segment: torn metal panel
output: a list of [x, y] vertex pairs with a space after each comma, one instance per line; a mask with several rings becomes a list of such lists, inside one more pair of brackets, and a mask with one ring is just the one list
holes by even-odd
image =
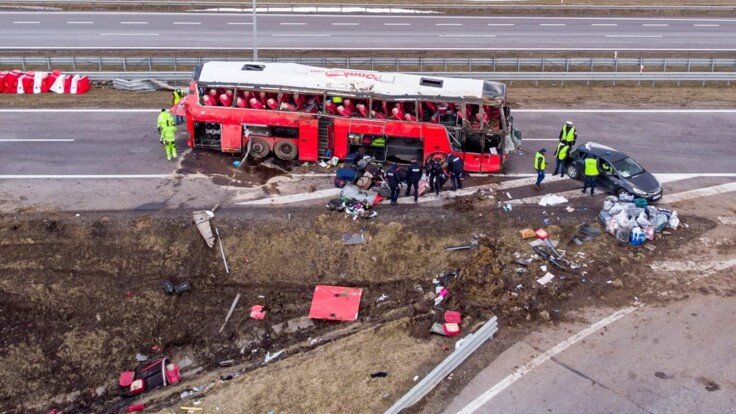
[[210, 211], [206, 210], [202, 210], [193, 212], [193, 218], [196, 225], [200, 233], [204, 239], [210, 249], [214, 246], [215, 238], [210, 221], [214, 217], [214, 213]]

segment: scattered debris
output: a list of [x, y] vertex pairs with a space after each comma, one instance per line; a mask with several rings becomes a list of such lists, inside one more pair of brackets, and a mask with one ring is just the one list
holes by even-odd
[[162, 280], [161, 283], [163, 289], [166, 294], [170, 295], [175, 293], [175, 288], [173, 283], [169, 280]]
[[601, 231], [586, 222], [585, 222], [578, 226], [577, 230], [568, 243], [569, 244], [575, 243], [577, 245], [581, 245], [592, 240], [600, 235]]
[[234, 364], [234, 360], [230, 359], [228, 360], [224, 360], [219, 362], [219, 366], [222, 367], [228, 367], [233, 365]]
[[542, 196], [538, 204], [541, 206], [552, 206], [568, 202], [568, 199], [562, 196], [555, 194], [549, 194]]
[[538, 283], [543, 286], [550, 282], [555, 276], [552, 273], [548, 272], [544, 275], [544, 276], [538, 279], [537, 278], [537, 283]]
[[129, 396], [137, 395], [155, 388], [177, 384], [181, 378], [179, 368], [176, 364], [170, 362], [167, 357], [159, 357], [151, 361], [140, 361], [138, 367], [133, 371], [124, 371], [120, 373], [118, 383], [121, 390], [124, 395]]
[[572, 207], [570, 206], [567, 206], [565, 210], [569, 213], [571, 213], [575, 211], [576, 210]]
[[526, 239], [536, 237], [536, 235], [533, 229], [529, 228], [525, 228], [525, 229], [520, 230], [520, 234], [522, 238], [522, 239]]
[[215, 226], [215, 231], [219, 245], [219, 249], [221, 254], [225, 269], [226, 273], [230, 274], [229, 273], [229, 269], [221, 239], [218, 229]]
[[136, 361], [141, 362], [147, 361], [148, 359], [148, 357], [140, 353], [137, 353], [135, 359], [136, 357]]
[[233, 301], [225, 319], [225, 320], [219, 331], [220, 333], [224, 330], [225, 326], [231, 317], [233, 313], [235, 308], [237, 305], [242, 294], [238, 293]]
[[718, 217], [719, 221], [723, 224], [730, 225], [736, 225], [736, 216], [730, 216], [728, 217]]
[[251, 308], [250, 317], [253, 319], [259, 320], [263, 320], [266, 316], [266, 311], [265, 311], [263, 306], [261, 305], [253, 305]]
[[680, 223], [677, 212], [661, 207], [654, 207], [641, 202], [637, 204], [635, 199], [622, 195], [621, 197], [609, 196], [604, 200], [603, 208], [599, 214], [599, 220], [606, 226], [606, 231], [613, 235], [619, 241], [636, 245], [644, 244], [648, 240], [653, 240], [656, 233], [668, 234], [669, 232], [663, 230], [667, 227], [673, 230], [677, 229]]
[[444, 248], [448, 251], [469, 250], [477, 247], [478, 245], [478, 240], [476, 239], [470, 242], [470, 244], [455, 246], [451, 246]]
[[381, 294], [376, 300], [376, 302], [380, 302], [386, 300], [388, 297], [389, 296], [385, 294]]
[[373, 378], [384, 378], [388, 376], [388, 373], [383, 371], [380, 371], [370, 374], [370, 377]]
[[126, 412], [128, 413], [132, 413], [141, 411], [145, 409], [145, 404], [141, 403], [136, 403], [138, 404], [133, 404], [127, 407]]
[[269, 353], [268, 351], [267, 354], [264, 359], [264, 364], [267, 364], [273, 360], [277, 359], [278, 358], [285, 353], [285, 350], [281, 350], [277, 352], [273, 354]]
[[364, 244], [367, 240], [363, 232], [360, 233], [344, 234], [342, 238], [343, 245], [351, 245]]
[[353, 321], [357, 319], [362, 293], [362, 289], [336, 286], [320, 285], [316, 285], [309, 314], [309, 318], [314, 319], [321, 319], [343, 321]]
[[211, 219], [214, 218], [214, 212], [207, 210], [201, 210], [193, 212], [193, 218], [196, 225], [200, 233], [204, 239], [209, 248], [213, 248], [215, 239], [210, 222]]
[[508, 212], [512, 211], [513, 208], [511, 204], [509, 203], [502, 205], [502, 208], [504, 212]]
[[175, 286], [174, 290], [176, 294], [180, 294], [186, 292], [191, 291], [192, 288], [190, 282], [186, 281], [180, 283]]

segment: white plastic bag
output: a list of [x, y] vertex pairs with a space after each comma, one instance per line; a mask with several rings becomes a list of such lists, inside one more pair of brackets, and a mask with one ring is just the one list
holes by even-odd
[[677, 215], [677, 212], [673, 212], [670, 217], [668, 223], [669, 227], [674, 230], [678, 230], [677, 229], [680, 223], [680, 221]]
[[637, 223], [640, 227], [645, 228], [652, 225], [651, 224], [650, 222], [647, 218], [646, 214], [643, 210], [638, 216], [636, 220]]
[[616, 232], [618, 228], [618, 224], [615, 218], [610, 218], [606, 223], [606, 231], [612, 235], [616, 236]]

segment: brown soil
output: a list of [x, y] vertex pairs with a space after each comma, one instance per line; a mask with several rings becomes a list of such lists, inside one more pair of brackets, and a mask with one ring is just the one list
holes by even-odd
[[[629, 108], [668, 107], [699, 108], [708, 107], [731, 108], [736, 107], [736, 86], [714, 83], [705, 86], [697, 85], [687, 86], [685, 81], [679, 86], [658, 83], [654, 86], [648, 83], [639, 85], [620, 82], [615, 86], [609, 84], [587, 85], [577, 84], [551, 85], [540, 82], [536, 87], [532, 82], [514, 82], [508, 86], [508, 98], [514, 108], [567, 107], [598, 107], [602, 108], [625, 107]], [[53, 94], [31, 95], [1, 95], [0, 108], [32, 108], [36, 107], [59, 108], [157, 108], [168, 105], [171, 93], [165, 91], [149, 92], [125, 92], [98, 85], [85, 95], [59, 95]]]
[[[606, 234], [583, 246], [573, 248], [565, 243], [581, 220], [594, 221], [597, 202], [587, 199], [576, 202], [576, 214], [565, 214], [563, 208], [517, 207], [510, 214], [497, 211], [493, 200], [471, 199], [472, 208], [464, 213], [452, 208], [380, 208], [379, 219], [356, 222], [318, 208], [221, 211], [216, 218], [232, 273], [225, 274], [217, 249], [207, 249], [188, 215], [158, 216], [39, 214], [21, 212], [3, 217], [0, 233], [3, 277], [0, 287], [0, 412], [41, 412], [53, 407], [65, 408], [67, 412], [112, 412], [131, 403], [118, 397], [115, 382], [118, 372], [135, 366], [135, 354], [156, 355], [155, 345], [176, 362], [186, 357], [194, 362], [183, 371], [191, 373], [194, 368], [215, 369], [219, 360], [235, 359], [241, 371], [254, 370], [267, 352], [287, 348], [290, 355], [307, 352], [299, 361], [309, 360], [310, 339], [336, 332], [337, 325], [316, 320], [314, 326], [289, 333], [277, 332], [273, 325], [306, 316], [314, 284], [337, 284], [364, 288], [357, 329], [377, 327], [399, 318], [410, 318], [398, 325], [386, 325], [387, 332], [400, 328], [413, 336], [387, 343], [415, 344], [422, 355], [407, 373], [442, 357], [420, 343], [429, 339], [428, 327], [438, 316], [426, 294], [434, 290], [431, 280], [436, 274], [459, 267], [462, 276], [446, 283], [451, 295], [441, 306], [463, 311], [465, 331], [495, 313], [504, 329], [527, 326], [527, 321], [563, 319], [568, 310], [594, 303], [618, 304], [630, 301], [635, 294], [644, 300], [657, 301], [656, 295], [644, 289], [644, 262], [666, 255], [715, 225], [705, 220], [683, 216], [690, 227], [657, 240], [655, 252], [618, 244]], [[550, 217], [555, 224], [547, 227], [569, 258], [587, 266], [575, 272], [549, 268], [558, 277], [543, 288], [534, 281], [543, 275], [540, 259], [532, 262], [524, 273], [518, 273], [513, 254], [529, 257], [531, 250], [516, 230], [540, 225], [542, 217]], [[262, 385], [251, 397], [258, 407], [326, 412], [334, 409], [334, 398], [310, 397], [308, 406], [298, 404], [304, 394], [289, 394], [275, 408], [270, 388]], [[395, 387], [387, 389], [394, 397], [373, 401], [378, 388], [368, 387], [363, 397], [340, 402], [345, 411], [359, 411], [369, 399], [376, 408], [386, 408], [397, 396]], [[194, 289], [177, 297], [166, 297], [158, 283], [163, 279], [192, 282]], [[180, 388], [143, 396], [155, 407], [177, 402]], [[342, 246], [341, 234], [364, 231], [370, 240], [362, 246]], [[222, 334], [217, 332], [235, 294], [243, 294], [236, 312]], [[252, 304], [264, 304], [269, 312], [265, 321], [250, 320], [246, 314]], [[469, 242], [475, 234], [481, 246], [473, 251], [447, 252], [445, 247]], [[345, 350], [338, 347], [325, 350], [329, 358], [345, 364]], [[351, 373], [343, 378], [346, 386], [360, 387], [366, 377]], [[301, 375], [328, 375], [331, 371], [315, 366]], [[381, 355], [373, 338], [370, 347], [353, 351]], [[403, 389], [411, 383], [403, 373], [394, 385]], [[107, 388], [98, 396], [95, 390], [102, 385]], [[255, 370], [256, 379], [268, 372]], [[202, 382], [196, 375], [190, 386]]]

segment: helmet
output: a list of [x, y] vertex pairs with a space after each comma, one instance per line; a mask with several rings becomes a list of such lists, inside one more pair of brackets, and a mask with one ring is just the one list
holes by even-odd
[[573, 122], [571, 120], [567, 120], [566, 123], [566, 125], [571, 126], [573, 125]]

